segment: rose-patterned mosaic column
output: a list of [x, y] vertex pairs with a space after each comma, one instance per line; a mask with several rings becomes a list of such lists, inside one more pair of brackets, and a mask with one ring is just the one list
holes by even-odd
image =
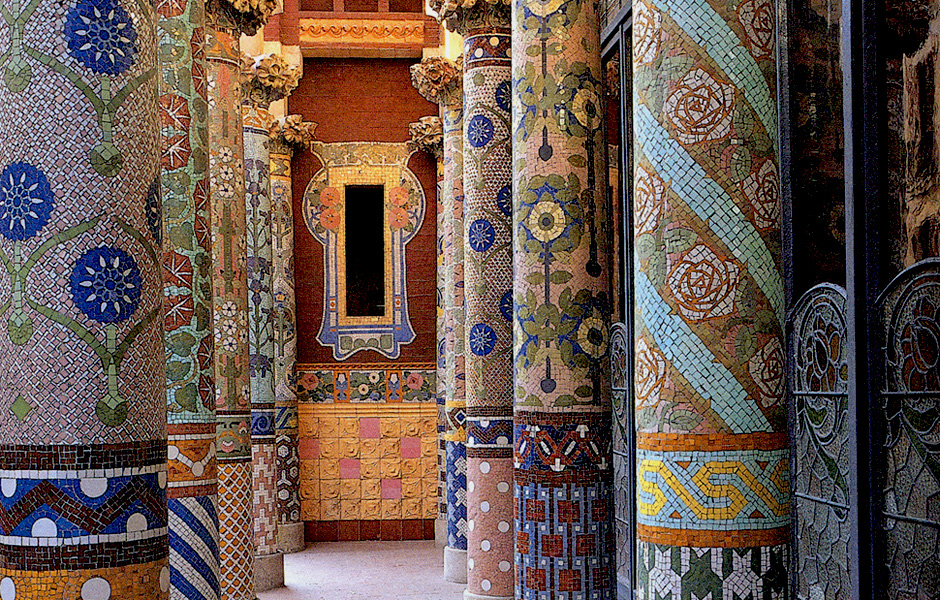
[[0, 508], [0, 596], [5, 600], [99, 599], [168, 599], [169, 593], [166, 446], [166, 375], [163, 351], [159, 156], [160, 152], [156, 19], [151, 3], [113, 0], [4, 2], [0, 43], [0, 258], [5, 266], [0, 277], [0, 404]]
[[439, 198], [442, 214], [443, 243], [441, 263], [444, 271], [444, 336], [443, 340], [445, 357], [444, 387], [445, 417], [444, 437], [445, 449], [445, 482], [447, 541], [444, 552], [444, 579], [459, 583], [467, 582], [466, 553], [466, 458], [464, 330], [463, 209], [463, 103], [461, 63], [455, 64], [441, 57], [430, 57], [411, 67], [413, 84], [424, 98], [440, 105], [443, 142], [443, 181]]
[[[163, 219], [164, 323], [167, 358], [168, 452], [168, 496], [171, 584], [171, 599], [219, 600], [219, 578], [215, 398], [211, 309], [212, 298], [207, 121], [207, 99], [204, 14], [202, 1], [174, 2], [163, 0], [155, 5], [159, 15], [158, 32], [162, 46], [174, 49], [160, 54]], [[147, 215], [156, 222], [161, 206], [152, 204]]]
[[302, 518], [299, 493], [298, 404], [295, 370], [296, 358], [296, 325], [293, 259], [293, 201], [291, 183], [291, 157], [294, 152], [309, 147], [313, 140], [316, 124], [302, 121], [300, 115], [290, 115], [285, 120], [274, 123], [271, 133], [270, 160], [270, 190], [272, 218], [274, 325], [275, 443], [277, 479], [276, 485], [278, 524], [278, 547], [281, 552], [292, 553], [305, 549], [304, 526]]
[[608, 353], [610, 315], [607, 181], [601, 107], [602, 76], [596, 3], [577, 0], [516, 0], [513, 7], [514, 263], [516, 598], [537, 598], [546, 593], [575, 597], [590, 590], [591, 598], [613, 599], [615, 586], [612, 517], [610, 366]]
[[247, 268], [249, 303], [248, 327], [253, 481], [253, 511], [255, 558], [255, 591], [263, 591], [284, 585], [283, 554], [278, 550], [275, 441], [275, 396], [274, 389], [275, 335], [273, 315], [273, 275], [272, 220], [270, 193], [270, 130], [273, 120], [267, 109], [271, 103], [286, 96], [299, 82], [299, 70], [288, 66], [280, 56], [271, 54], [254, 58], [243, 57], [242, 91], [244, 96], [242, 108], [245, 154], [245, 176], [247, 227]]
[[220, 530], [221, 599], [226, 600], [254, 600], [253, 572], [252, 477], [250, 423], [248, 321], [248, 287], [246, 267], [246, 235], [244, 157], [241, 108], [239, 34], [254, 32], [274, 7], [266, 5], [243, 13], [226, 0], [208, 0], [207, 5], [207, 54], [209, 113], [208, 123], [210, 152], [210, 200], [212, 243], [213, 312], [217, 423], [217, 446]]
[[784, 359], [782, 339], [783, 297], [776, 141], [774, 6], [769, 0], [744, 0], [738, 3], [643, 1], [634, 6], [635, 239], [634, 288], [636, 306], [635, 375], [637, 438], [637, 585], [643, 597], [746, 597], [765, 599], [786, 597], [789, 525], [786, 411], [782, 401]]

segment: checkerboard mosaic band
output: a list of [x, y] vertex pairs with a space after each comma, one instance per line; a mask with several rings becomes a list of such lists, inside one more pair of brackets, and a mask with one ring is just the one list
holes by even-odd
[[447, 442], [446, 453], [447, 477], [447, 545], [452, 548], [462, 550], [467, 550], [467, 513], [466, 494], [467, 484], [466, 473], [467, 465], [465, 444], [457, 442]]
[[275, 450], [273, 440], [258, 442], [253, 441], [253, 456], [252, 460], [253, 474], [253, 499], [252, 503], [255, 553], [259, 557], [277, 552], [277, 510], [276, 487], [276, 469]]
[[219, 464], [219, 498], [220, 540], [219, 544], [220, 564], [220, 587], [222, 600], [254, 600], [254, 558], [252, 500], [252, 466], [249, 461], [233, 463], [229, 462]]
[[645, 0], [634, 6], [633, 50], [635, 147], [634, 200], [634, 290], [637, 318], [634, 355], [637, 436], [638, 582], [644, 599], [667, 596], [781, 598], [787, 595], [785, 542], [789, 539], [789, 454], [785, 437], [786, 411], [782, 401], [786, 359], [782, 342], [783, 288], [781, 274], [780, 204], [776, 144], [775, 6], [768, 0], [746, 0], [734, 6], [708, 1]]
[[216, 505], [218, 499], [214, 496], [200, 496], [199, 497], [169, 499], [169, 533], [171, 581], [170, 600], [219, 600], [218, 513]]

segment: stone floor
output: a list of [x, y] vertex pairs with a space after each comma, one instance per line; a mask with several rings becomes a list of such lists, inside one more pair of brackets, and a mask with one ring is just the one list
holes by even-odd
[[443, 550], [431, 541], [364, 541], [350, 542], [316, 543], [309, 545], [305, 551], [285, 556], [285, 575], [286, 587], [258, 594], [260, 600], [461, 600], [465, 585], [446, 583], [443, 578]]

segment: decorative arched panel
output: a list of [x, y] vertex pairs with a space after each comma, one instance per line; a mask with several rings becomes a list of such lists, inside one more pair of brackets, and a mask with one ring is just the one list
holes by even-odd
[[808, 290], [796, 304], [790, 316], [790, 378], [792, 413], [793, 509], [795, 536], [796, 597], [801, 600], [849, 600], [851, 591], [848, 547], [851, 534], [848, 517], [851, 502], [848, 483], [851, 466], [848, 453], [851, 433], [848, 423], [848, 361], [846, 353], [847, 328], [845, 315], [846, 295], [844, 288], [822, 283]]
[[627, 331], [624, 323], [614, 323], [611, 328], [610, 340], [611, 374], [613, 414], [613, 457], [614, 479], [615, 522], [617, 540], [616, 565], [618, 583], [629, 589], [632, 583], [633, 546], [630, 532], [634, 526], [630, 508], [635, 496], [635, 484], [631, 475], [635, 451], [632, 447], [633, 441], [633, 425], [630, 418], [633, 409], [629, 387], [632, 383], [631, 361]]
[[940, 258], [921, 261], [901, 273], [885, 288], [876, 305], [883, 329], [883, 376], [879, 406], [873, 408], [878, 422], [875, 430], [881, 433], [883, 477], [879, 478], [881, 538], [884, 555], [876, 558], [876, 564], [886, 564], [889, 573], [884, 591], [889, 600], [940, 598]]
[[[415, 148], [407, 143], [344, 142], [340, 143], [314, 143], [312, 150], [324, 166], [310, 181], [305, 191], [302, 210], [305, 223], [311, 234], [324, 246], [324, 310], [318, 342], [333, 349], [333, 358], [344, 361], [360, 350], [373, 350], [391, 359], [399, 358], [400, 346], [412, 342], [415, 336], [408, 314], [405, 247], [421, 227], [426, 209], [425, 193], [418, 178], [406, 165]], [[385, 303], [383, 316], [351, 316], [346, 313], [346, 246], [357, 241], [347, 239], [346, 219], [356, 215], [347, 214], [345, 192], [347, 185], [382, 185], [384, 190]]]

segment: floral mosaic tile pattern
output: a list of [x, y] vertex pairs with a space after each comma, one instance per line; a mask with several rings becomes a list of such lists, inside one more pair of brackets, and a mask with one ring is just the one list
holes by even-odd
[[388, 365], [316, 365], [299, 364], [297, 370], [298, 402], [306, 403], [436, 403], [437, 375], [434, 364], [399, 364], [390, 369]]

